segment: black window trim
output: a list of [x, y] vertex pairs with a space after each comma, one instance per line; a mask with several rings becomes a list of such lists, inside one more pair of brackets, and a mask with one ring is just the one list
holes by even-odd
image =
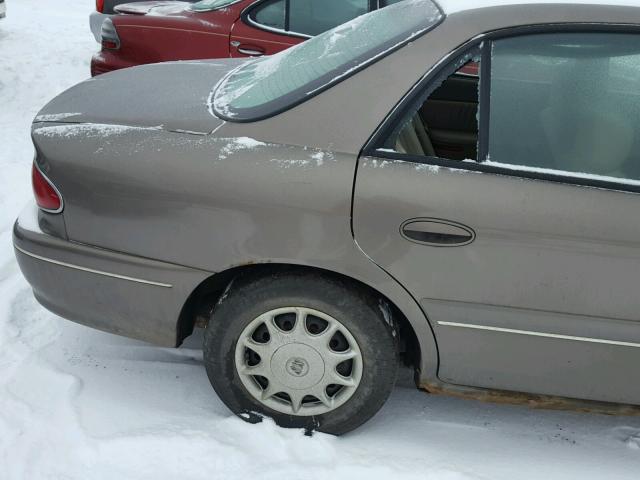
[[[290, 24], [290, 0], [285, 0], [285, 18], [284, 29], [279, 29], [274, 27], [270, 27], [259, 23], [252, 18], [251, 14], [263, 4], [272, 1], [278, 1], [276, 0], [258, 0], [249, 5], [241, 12], [240, 19], [246, 24], [252, 27], [269, 32], [292, 37], [309, 39], [314, 37], [311, 35], [297, 32], [289, 30]], [[368, 0], [368, 12], [371, 12], [381, 8], [380, 4], [382, 0]]]
[[[488, 40], [481, 43], [481, 56], [479, 74], [479, 100], [478, 109], [479, 115], [477, 155], [477, 162], [485, 162], [489, 156], [489, 150], [490, 116], [491, 113], [489, 108], [491, 91], [491, 62], [493, 46], [493, 40]], [[480, 108], [480, 105], [486, 105], [488, 108]]]
[[[426, 73], [398, 103], [381, 123], [360, 152], [360, 157], [372, 157], [390, 160], [401, 160], [414, 163], [427, 164], [441, 167], [559, 183], [564, 184], [635, 193], [640, 193], [640, 185], [579, 177], [569, 174], [556, 174], [519, 169], [517, 164], [509, 168], [485, 164], [488, 155], [489, 123], [490, 112], [488, 107], [490, 91], [490, 66], [492, 42], [499, 39], [533, 34], [552, 33], [629, 33], [640, 34], [640, 24], [590, 23], [555, 23], [553, 24], [539, 24], [505, 28], [485, 33], [475, 37], [461, 45], [446, 55]], [[481, 51], [479, 109], [479, 132], [478, 159], [473, 162], [466, 162], [437, 157], [421, 156], [390, 151], [384, 147], [384, 142], [411, 110], [422, 93], [430, 88], [441, 72], [450, 67], [452, 62], [478, 47]]]
[[277, 0], [258, 0], [248, 6], [241, 12], [240, 19], [247, 25], [257, 29], [281, 35], [298, 38], [308, 39], [313, 38], [313, 36], [288, 30], [289, 26], [289, 4], [290, 0], [284, 0], [285, 4], [285, 20], [284, 25], [285, 29], [279, 29], [274, 27], [270, 27], [257, 22], [251, 16], [252, 13], [265, 3], [279, 1]]

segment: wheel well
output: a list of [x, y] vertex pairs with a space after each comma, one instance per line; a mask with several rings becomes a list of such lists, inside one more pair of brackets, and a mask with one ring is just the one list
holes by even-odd
[[401, 358], [405, 365], [417, 368], [420, 364], [420, 347], [414, 330], [407, 318], [397, 306], [387, 297], [367, 284], [348, 276], [324, 269], [286, 264], [252, 264], [233, 268], [213, 275], [204, 280], [189, 296], [181, 312], [177, 326], [177, 344], [180, 345], [193, 331], [196, 326], [205, 326], [209, 319], [217, 302], [234, 279], [240, 274], [256, 276], [269, 275], [279, 271], [314, 272], [321, 272], [326, 275], [331, 275], [358, 285], [385, 301], [391, 309], [393, 319], [396, 324], [399, 337], [399, 343]]

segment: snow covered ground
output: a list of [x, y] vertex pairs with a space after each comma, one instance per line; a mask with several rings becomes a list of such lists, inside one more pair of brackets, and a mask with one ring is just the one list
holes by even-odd
[[355, 432], [339, 439], [318, 433], [309, 439], [301, 431], [279, 429], [268, 421], [253, 427], [230, 415], [209, 386], [201, 360], [199, 334], [178, 350], [164, 349], [94, 331], [59, 319], [39, 306], [19, 273], [10, 243], [12, 221], [31, 194], [28, 180], [32, 154], [28, 126], [39, 108], [55, 94], [88, 76], [90, 55], [97, 47], [88, 30], [88, 17], [93, 0], [8, 0], [8, 17], [0, 22], [0, 480], [61, 479], [246, 479], [456, 479], [637, 479], [640, 474], [640, 418], [544, 411], [426, 395], [412, 388], [408, 373], [379, 415]]

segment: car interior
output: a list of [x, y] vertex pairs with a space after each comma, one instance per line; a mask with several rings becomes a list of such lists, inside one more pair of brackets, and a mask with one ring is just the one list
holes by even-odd
[[395, 147], [396, 151], [407, 154], [423, 156], [434, 156], [456, 160], [477, 159], [478, 125], [477, 119], [478, 109], [478, 86], [479, 82], [477, 62], [469, 62], [465, 66], [449, 77], [430, 95], [410, 121], [400, 130]]

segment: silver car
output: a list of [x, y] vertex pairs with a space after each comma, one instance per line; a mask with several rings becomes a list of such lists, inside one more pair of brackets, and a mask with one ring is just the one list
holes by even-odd
[[640, 125], [640, 9], [624, 1], [602, 4], [595, 2], [408, 0], [364, 16], [277, 55], [255, 60], [192, 61], [141, 66], [85, 81], [52, 100], [35, 118], [32, 134], [36, 155], [32, 174], [37, 205], [28, 206], [14, 225], [14, 244], [20, 266], [41, 305], [66, 318], [96, 328], [166, 346], [177, 346], [199, 325], [205, 326], [204, 363], [214, 389], [233, 412], [254, 423], [267, 414], [280, 424], [340, 434], [358, 427], [378, 410], [391, 392], [400, 360], [416, 369], [416, 384], [428, 391], [480, 396], [492, 391], [532, 393], [602, 402], [640, 404], [636, 367], [640, 360]]

